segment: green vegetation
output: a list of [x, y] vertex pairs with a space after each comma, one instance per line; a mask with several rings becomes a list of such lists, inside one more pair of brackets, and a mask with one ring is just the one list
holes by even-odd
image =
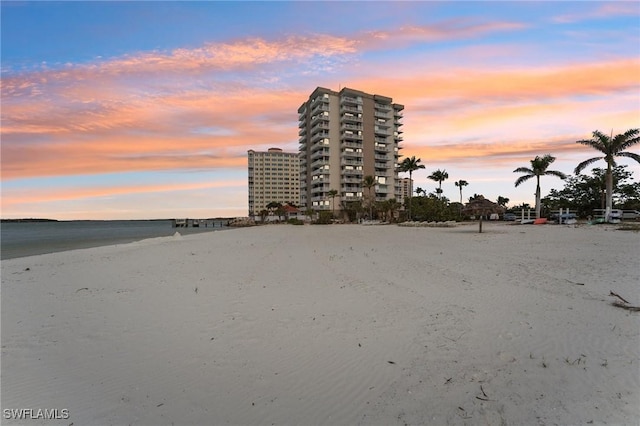
[[[593, 214], [593, 209], [604, 209], [606, 204], [606, 178], [607, 170], [599, 168], [593, 168], [591, 176], [582, 174], [571, 176], [566, 179], [564, 188], [560, 190], [552, 189], [549, 194], [542, 201], [546, 209], [555, 210], [559, 208], [568, 208], [576, 211], [577, 216], [583, 218]], [[621, 165], [611, 168], [612, 184], [612, 207], [629, 210], [640, 210], [640, 182], [632, 182], [632, 173], [628, 171], [626, 165]]]
[[411, 200], [413, 192], [412, 191], [412, 184], [413, 186], [412, 175], [413, 171], [425, 168], [425, 165], [419, 164], [422, 160], [413, 156], [404, 159], [400, 164], [398, 168], [398, 172], [408, 172], [411, 184], [410, 185], [409, 195], [408, 200], [408, 217], [412, 219], [412, 211], [411, 204], [412, 204]]
[[427, 178], [436, 181], [439, 185], [436, 191], [439, 197], [442, 197], [442, 191], [443, 193], [441, 186], [443, 181], [445, 181], [449, 176], [446, 170], [441, 170], [439, 169], [435, 171]]
[[376, 181], [374, 176], [368, 175], [364, 177], [362, 183], [362, 187], [367, 189], [367, 202], [369, 206], [369, 219], [373, 219], [373, 206], [375, 202], [375, 191], [372, 191], [372, 189], [375, 189]]
[[[418, 221], [441, 221], [460, 220], [460, 215], [461, 205], [458, 203], [449, 203], [448, 200], [440, 198], [432, 194], [428, 196], [414, 197], [412, 201], [412, 212], [413, 220]], [[404, 204], [408, 204], [408, 200], [406, 200]]]
[[607, 170], [605, 176], [606, 204], [606, 208], [611, 210], [613, 205], [613, 168], [616, 166], [615, 157], [625, 157], [630, 158], [640, 163], [640, 155], [625, 150], [636, 144], [640, 143], [640, 129], [630, 129], [624, 133], [613, 136], [613, 132], [610, 137], [597, 130], [592, 133], [593, 138], [588, 140], [580, 140], [576, 142], [590, 147], [605, 155], [591, 158], [580, 163], [575, 169], [576, 176], [589, 165], [600, 160], [605, 160], [607, 164]]
[[547, 170], [550, 165], [554, 162], [556, 158], [548, 154], [541, 157], [537, 156], [531, 162], [531, 168], [523, 167], [517, 168], [513, 173], [525, 173], [525, 175], [518, 178], [515, 183], [515, 187], [528, 180], [535, 177], [537, 182], [536, 189], [536, 205], [535, 203], [536, 218], [541, 218], [541, 203], [540, 180], [540, 176], [547, 175], [552, 175], [563, 179], [567, 178], [565, 174], [561, 172], [552, 170]]
[[455, 182], [455, 186], [459, 187], [460, 197], [460, 204], [464, 203], [463, 202], [463, 197], [462, 195], [463, 187], [468, 185], [468, 182], [465, 180], [459, 180]]
[[320, 211], [318, 214], [318, 219], [315, 221], [311, 223], [315, 224], [331, 224], [333, 215], [332, 212], [326, 211]]

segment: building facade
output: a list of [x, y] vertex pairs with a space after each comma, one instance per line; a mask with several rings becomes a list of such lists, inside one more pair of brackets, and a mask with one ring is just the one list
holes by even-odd
[[300, 165], [298, 153], [283, 152], [280, 148], [271, 148], [266, 152], [248, 151], [248, 198], [249, 216], [258, 215], [260, 211], [265, 209], [270, 202], [277, 202], [284, 204], [288, 203], [298, 206], [300, 199]]
[[[402, 131], [402, 112], [405, 106], [393, 103], [390, 97], [369, 94], [345, 87], [337, 92], [319, 86], [299, 108], [300, 203], [301, 209], [331, 210], [335, 201], [335, 210], [340, 210], [345, 203], [362, 200], [370, 195], [362, 184], [363, 178], [369, 175], [375, 178], [375, 201], [382, 201], [393, 198], [399, 199], [401, 191], [397, 170]], [[329, 195], [330, 189], [338, 192], [334, 198]]]
[[404, 205], [404, 200], [412, 195], [412, 190], [413, 184], [412, 179], [408, 178], [400, 178], [399, 181], [400, 191], [397, 198], [398, 202]]

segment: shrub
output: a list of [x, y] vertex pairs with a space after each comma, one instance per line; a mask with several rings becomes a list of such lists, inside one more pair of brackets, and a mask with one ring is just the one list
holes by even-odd
[[332, 212], [324, 211], [320, 211], [318, 215], [318, 219], [314, 222], [312, 223], [317, 224], [331, 224], [332, 222], [332, 216], [333, 216]]
[[288, 219], [287, 223], [293, 225], [304, 225], [304, 221], [301, 220], [296, 218], [292, 218]]

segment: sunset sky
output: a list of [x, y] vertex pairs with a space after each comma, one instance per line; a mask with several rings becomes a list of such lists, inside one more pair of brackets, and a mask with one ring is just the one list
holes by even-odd
[[[453, 181], [466, 179], [465, 199], [476, 193], [491, 199], [504, 195], [514, 204], [534, 202], [535, 180], [515, 188], [515, 167], [526, 166], [537, 155], [551, 154], [558, 158], [550, 168], [570, 174], [579, 162], [598, 154], [574, 141], [591, 137], [591, 131], [620, 133], [640, 126], [640, 2], [30, 2], [1, 1], [1, 114], [2, 218], [41, 217], [60, 219], [120, 219], [235, 216], [247, 215], [247, 151], [280, 147], [287, 151], [298, 151], [297, 109], [318, 85], [334, 90], [345, 87], [388, 96], [404, 106], [404, 155], [420, 157], [427, 168], [413, 174], [416, 186], [433, 192], [438, 184], [425, 178], [436, 169], [446, 169], [450, 178], [443, 183], [444, 195], [456, 202], [460, 198]], [[541, 181], [543, 195], [564, 183], [550, 175]], [[640, 178], [640, 166], [628, 163], [636, 181]]]

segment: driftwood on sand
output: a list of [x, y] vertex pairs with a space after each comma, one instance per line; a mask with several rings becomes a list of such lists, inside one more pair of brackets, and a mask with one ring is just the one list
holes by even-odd
[[610, 296], [618, 298], [621, 301], [616, 301], [612, 302], [612, 305], [620, 308], [635, 312], [640, 311], [640, 306], [635, 306], [631, 305], [628, 301], [618, 294], [612, 291], [610, 291]]

